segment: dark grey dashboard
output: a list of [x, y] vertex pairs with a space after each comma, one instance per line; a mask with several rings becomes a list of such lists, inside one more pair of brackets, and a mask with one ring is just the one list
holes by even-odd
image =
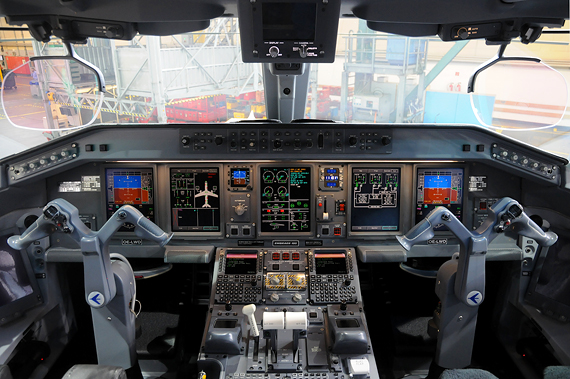
[[[447, 206], [469, 228], [477, 228], [485, 218], [489, 207], [499, 198], [509, 196], [526, 205], [542, 207], [545, 203], [544, 193], [559, 197], [564, 188], [567, 161], [484, 129], [470, 126], [298, 124], [241, 123], [232, 125], [107, 126], [87, 128], [1, 161], [0, 192], [0, 229], [35, 212], [49, 200], [62, 197], [78, 207], [84, 223], [98, 229], [121, 204], [133, 204], [165, 231], [174, 233], [174, 240], [164, 248], [139, 240], [126, 227], [112, 244], [115, 250], [131, 257], [159, 257], [171, 262], [205, 262], [210, 260], [216, 247], [312, 248], [327, 247], [353, 247], [362, 261], [402, 261], [415, 256], [450, 256], [459, 249], [449, 232], [439, 229], [433, 241], [407, 252], [398, 245], [394, 236], [404, 234], [436, 206]], [[80, 254], [73, 242], [56, 233], [52, 237], [47, 260], [81, 260]], [[521, 259], [521, 250], [511, 238], [496, 239], [489, 251], [489, 259]]]

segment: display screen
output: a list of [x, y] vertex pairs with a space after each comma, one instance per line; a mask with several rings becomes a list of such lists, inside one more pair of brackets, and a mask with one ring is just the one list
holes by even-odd
[[231, 168], [230, 173], [231, 178], [230, 179], [230, 186], [239, 188], [246, 187], [250, 184], [250, 168]]
[[225, 274], [234, 275], [255, 275], [257, 272], [257, 253], [228, 253], [226, 256]]
[[309, 232], [311, 227], [310, 223], [311, 205], [310, 207], [311, 189], [311, 172], [309, 167], [263, 167], [261, 170], [262, 183], [261, 188], [262, 192], [260, 197], [261, 203], [260, 209], [262, 214], [261, 223], [261, 232]]
[[316, 274], [319, 275], [334, 274], [332, 275], [344, 274], [348, 274], [347, 270], [346, 257], [344, 253], [315, 253], [315, 262]]
[[[109, 219], [122, 205], [131, 205], [138, 209], [143, 215], [154, 222], [154, 193], [153, 172], [153, 168], [106, 168], [107, 219]], [[134, 228], [133, 224], [126, 223], [119, 231], [127, 231]]]
[[400, 193], [400, 168], [354, 168], [352, 171], [352, 184], [353, 190], [352, 197], [351, 230], [358, 232], [372, 232], [395, 231], [399, 231], [399, 217], [400, 211], [399, 207]]
[[263, 36], [264, 41], [290, 41], [311, 42], [315, 40], [316, 20], [316, 3], [282, 3], [264, 2], [262, 5], [262, 14]]
[[4, 306], [32, 294], [33, 289], [20, 251], [15, 250], [8, 246], [7, 241], [10, 235], [0, 236], [0, 307]]
[[[437, 207], [444, 206], [456, 216], [460, 220], [462, 219], [463, 189], [463, 184], [464, 172], [463, 168], [418, 168], [417, 174], [416, 197], [416, 224], [424, 219], [428, 213]], [[446, 226], [441, 224], [434, 226], [434, 230], [440, 231], [447, 230]]]
[[218, 168], [171, 168], [170, 173], [170, 178], [171, 188], [170, 192], [172, 219], [172, 231], [197, 232], [220, 232], [220, 181]]

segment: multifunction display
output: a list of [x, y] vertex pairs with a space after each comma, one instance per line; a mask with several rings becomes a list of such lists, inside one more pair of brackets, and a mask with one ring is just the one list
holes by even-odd
[[335, 275], [348, 273], [347, 268], [346, 257], [345, 253], [340, 253], [333, 252], [329, 253], [315, 253], [315, 270], [317, 275], [325, 275], [330, 274]]
[[263, 37], [264, 41], [294, 41], [313, 42], [315, 38], [316, 18], [317, 3], [285, 2], [265, 2], [261, 4], [262, 9]]
[[400, 168], [354, 168], [352, 171], [352, 185], [353, 189], [352, 196], [351, 230], [358, 232], [395, 231], [399, 230], [399, 222], [400, 172]]
[[309, 232], [311, 227], [310, 219], [311, 209], [310, 203], [311, 193], [311, 172], [309, 167], [263, 167], [261, 170], [261, 194], [260, 198], [261, 206], [261, 232]]
[[220, 232], [220, 181], [218, 168], [171, 168], [170, 175], [171, 190], [170, 191], [172, 219], [172, 231], [197, 232]]
[[[428, 213], [439, 206], [444, 206], [456, 216], [460, 221], [462, 217], [463, 191], [464, 173], [463, 168], [418, 168], [417, 174], [416, 197], [416, 223], [424, 219]], [[444, 225], [438, 225], [433, 230], [448, 230]]]
[[255, 275], [257, 272], [257, 252], [251, 253], [228, 253], [226, 256], [225, 274], [232, 275]]
[[[124, 205], [130, 205], [135, 207], [144, 215], [152, 221], [154, 221], [154, 193], [153, 172], [153, 168], [106, 168], [106, 180], [107, 218], [110, 218], [118, 209]], [[132, 224], [127, 223], [120, 229], [123, 231], [134, 228]]]

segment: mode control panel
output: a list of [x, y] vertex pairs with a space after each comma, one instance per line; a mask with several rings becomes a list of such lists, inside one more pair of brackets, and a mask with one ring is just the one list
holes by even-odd
[[316, 127], [310, 128], [290, 128], [293, 124], [285, 130], [281, 127], [269, 128], [247, 128], [235, 130], [211, 128], [201, 131], [180, 129], [180, 153], [185, 154], [228, 154], [235, 153], [244, 154], [251, 153], [328, 154], [340, 153], [347, 154], [392, 154], [392, 132], [389, 128], [384, 130], [359, 128], [357, 130], [341, 127], [327, 126], [327, 128]]

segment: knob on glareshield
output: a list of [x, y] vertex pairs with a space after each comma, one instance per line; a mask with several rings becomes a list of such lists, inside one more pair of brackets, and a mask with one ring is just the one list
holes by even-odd
[[391, 143], [391, 137], [387, 136], [383, 136], [381, 139], [382, 146], [383, 145], [385, 146]]
[[351, 146], [355, 146], [356, 145], [358, 140], [355, 136], [351, 136], [349, 139], [349, 143]]
[[278, 56], [279, 52], [279, 48], [275, 46], [273, 46], [269, 48], [269, 53], [272, 58], [276, 58]]
[[282, 144], [283, 143], [279, 140], [275, 140], [273, 144], [275, 149], [280, 148], [281, 148]]
[[189, 137], [183, 137], [181, 140], [181, 142], [183, 146], [187, 146], [189, 145], [191, 140], [190, 139]]
[[221, 145], [223, 142], [223, 137], [217, 136], [219, 137], [215, 137], [214, 141], [216, 145]]

